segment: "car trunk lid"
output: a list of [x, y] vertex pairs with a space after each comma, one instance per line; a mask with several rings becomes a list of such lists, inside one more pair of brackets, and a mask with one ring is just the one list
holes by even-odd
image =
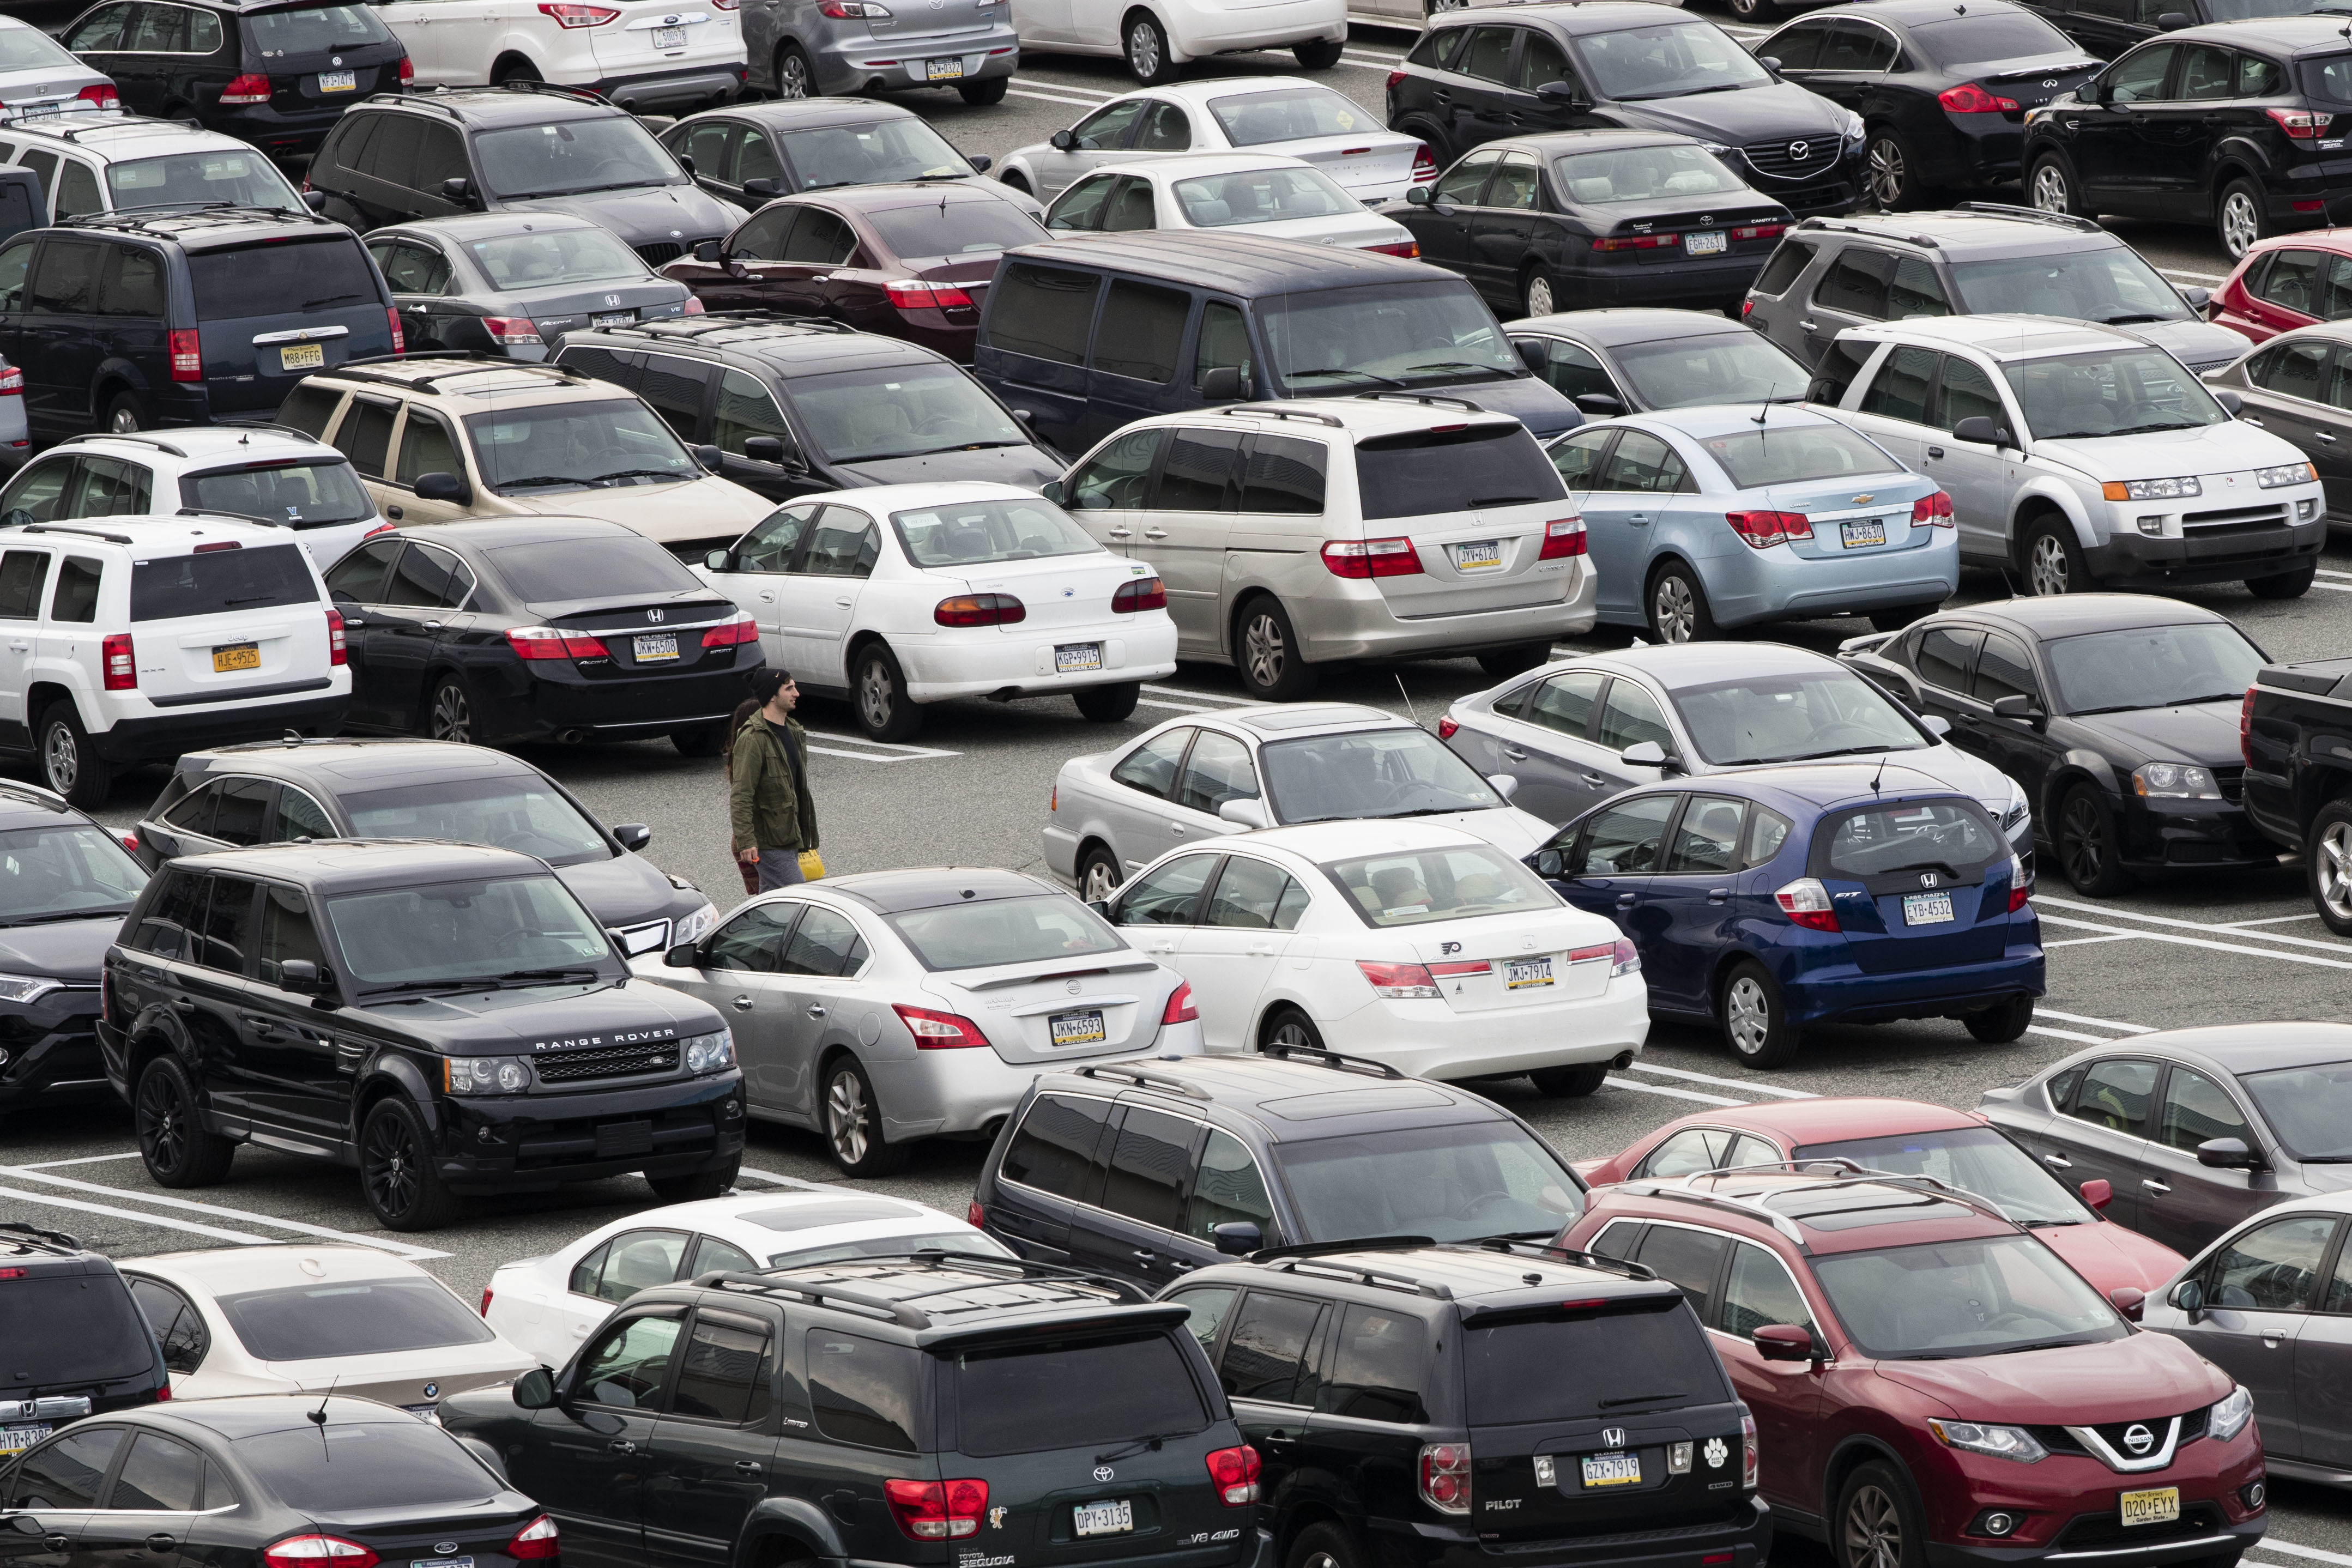
[[1150, 1045], [1157, 1033], [1170, 988], [1157, 963], [1129, 950], [955, 972], [926, 981], [926, 988], [940, 998], [944, 1009], [974, 1017], [999, 1059], [1018, 1066], [1133, 1051]]
[[1955, 799], [1888, 802], [1829, 817], [1817, 828], [1810, 866], [1828, 892], [1831, 905], [1856, 967], [1867, 973], [1921, 971], [1999, 959], [2006, 946], [2014, 860], [1998, 829], [1978, 803]]
[[691, 591], [534, 603], [527, 608], [546, 625], [582, 638], [593, 638], [605, 652], [602, 658], [593, 653], [572, 654], [583, 675], [589, 679], [619, 679], [693, 670], [708, 664], [732, 665], [736, 650], [733, 642], [706, 648], [704, 638], [714, 627], [735, 622], [740, 612], [733, 601]]
[[1889, 474], [1769, 486], [1763, 493], [1771, 510], [1805, 516], [1811, 526], [1811, 538], [1789, 540], [1790, 550], [1802, 559], [1839, 559], [1863, 553], [1892, 551], [1930, 543], [1936, 535], [1927, 525], [1912, 526], [1912, 497], [1924, 486], [1906, 475]]
[[1100, 628], [1107, 622], [1131, 619], [1112, 611], [1112, 600], [1118, 587], [1149, 575], [1148, 570], [1123, 557], [1091, 551], [993, 563], [963, 570], [971, 593], [1008, 595], [1020, 601], [1025, 613], [1021, 621], [999, 623], [999, 631], [1012, 637], [1049, 636], [1060, 628]]
[[1418, 141], [1381, 130], [1369, 113], [1365, 121], [1365, 132], [1312, 139], [1281, 145], [1280, 153], [1313, 164], [1351, 194], [1362, 196], [1366, 189], [1390, 187], [1410, 181]]
[[407, 52], [366, 5], [329, 4], [272, 6], [247, 11], [235, 22], [245, 37], [244, 57], [268, 77], [271, 110], [282, 113], [303, 114], [362, 100], [375, 91], [401, 91], [398, 66]]
[[193, 553], [133, 554], [131, 635], [138, 691], [159, 706], [174, 707], [241, 701], [261, 689], [308, 682], [323, 690], [329, 680], [329, 624], [312, 569], [298, 543], [252, 545], [237, 540], [206, 540]]
[[1456, 1011], [1470, 1012], [1542, 1004], [1598, 996], [1607, 989], [1612, 966], [1614, 940], [1574, 942], [1555, 917], [1535, 923], [1499, 918], [1455, 922], [1413, 931], [1413, 951], [1430, 971], [1444, 1000]]

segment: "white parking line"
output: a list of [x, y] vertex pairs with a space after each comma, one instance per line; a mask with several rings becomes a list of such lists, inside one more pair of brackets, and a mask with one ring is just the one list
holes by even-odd
[[2044, 941], [2042, 945], [2045, 950], [2052, 948], [2085, 945], [2095, 945], [2132, 939], [2132, 933]]
[[[287, 1218], [151, 1193], [129, 1191], [49, 1174], [31, 1167], [0, 1166], [0, 1176], [115, 1198], [124, 1202], [154, 1205], [185, 1212], [197, 1213], [385, 1251], [410, 1260], [445, 1257], [448, 1253], [384, 1238], [354, 1233]], [[160, 1218], [133, 1210], [106, 1209], [150, 1223], [168, 1223]], [[218, 1232], [229, 1239], [248, 1242], [266, 1242], [270, 1239], [236, 1233]], [[64, 1207], [84, 1207], [56, 1199]]]
[[2075, 1031], [2037, 1025], [2029, 1025], [2026, 1033], [2042, 1035], [2081, 1043], [2113, 1043], [2112, 1037], [2099, 1036]]
[[[810, 741], [836, 741], [840, 746], [808, 745], [807, 749], [813, 753], [841, 757], [862, 761], [887, 763], [948, 758], [961, 755], [957, 751], [894, 743], [870, 741], [862, 737], [835, 735], [824, 732], [807, 731]], [[869, 747], [873, 750], [849, 750], [840, 748], [846, 746]], [[880, 752], [898, 755], [877, 755]]]
[[2266, 1537], [2252, 1549], [2259, 1551], [2267, 1550], [2339, 1565], [2352, 1565], [2352, 1557], [2315, 1548], [2280, 1541], [2273, 1537]]
[[1816, 1092], [1767, 1084], [1750, 1080], [1734, 1079], [1637, 1061], [1627, 1070], [1655, 1073], [1686, 1081], [1717, 1084], [1769, 1097], [1797, 1099], [1820, 1097]]
[[2053, 1019], [2066, 1022], [2086, 1024], [2132, 1034], [2155, 1032], [2154, 1027], [2067, 1013], [2037, 1005], [2034, 1010], [2035, 1018]]
[[2223, 281], [2221, 276], [2169, 269], [2159, 269], [2162, 275], [2168, 277], [2180, 279], [2201, 285], [2217, 285]]
[[1186, 713], [1205, 713], [1221, 711], [1202, 705], [1178, 703], [1139, 697], [1139, 706], [1174, 710]]
[[1236, 706], [1258, 706], [1254, 699], [1214, 694], [1185, 688], [1179, 688], [1145, 683], [1142, 686], [1143, 691], [1167, 696], [1180, 697], [1206, 703]]
[[[2263, 957], [2278, 961], [2340, 969], [2352, 969], [2352, 960], [2328, 958], [2308, 954], [2282, 951], [2176, 935], [2168, 931], [2130, 931], [2109, 925], [2046, 915], [2042, 917], [2044, 924], [2216, 951]], [[2245, 934], [2259, 938], [2260, 933]]]
[[745, 1166], [739, 1169], [739, 1176], [752, 1177], [773, 1184], [804, 1190], [830, 1192], [847, 1190], [837, 1186], [813, 1182]]
[[137, 1150], [118, 1153], [31, 1164], [14, 1167], [21, 1171], [35, 1171], [128, 1159], [135, 1159], [141, 1157]]
[[1019, 88], [1009, 88], [1007, 91], [1010, 95], [1082, 107], [1095, 108], [1108, 100], [1103, 99], [1088, 99], [1068, 96], [1064, 94], [1041, 92]]
[[2331, 569], [2315, 568], [2317, 575], [2328, 577], [2352, 579], [2352, 572], [2338, 571]]
[[2302, 914], [2225, 923], [2224, 929], [2236, 929], [2251, 926], [2304, 922], [2319, 919], [2315, 911]]
[[1719, 1106], [1743, 1106], [1753, 1103], [1640, 1082], [1612, 1074], [1607, 1082], [1612, 1087]]
[[2105, 916], [2176, 928], [2226, 935], [2239, 935], [2253, 940], [2285, 944], [2352, 956], [2352, 945], [2291, 936], [2243, 930], [2236, 925], [2192, 921], [2115, 909], [2110, 907], [2036, 894], [2038, 904]]
[[38, 1194], [0, 1186], [0, 1198], [10, 1198], [35, 1205], [107, 1216], [154, 1227], [206, 1236], [214, 1239], [248, 1245], [275, 1245], [270, 1238], [147, 1214], [111, 1206], [90, 1203], [47, 1194]]

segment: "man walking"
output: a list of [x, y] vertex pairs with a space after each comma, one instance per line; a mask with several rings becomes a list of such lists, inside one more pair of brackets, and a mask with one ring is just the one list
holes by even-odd
[[741, 862], [755, 866], [761, 893], [801, 883], [800, 854], [819, 845], [814, 801], [806, 781], [804, 734], [791, 716], [799, 697], [795, 683], [785, 671], [766, 667], [751, 677], [750, 690], [761, 707], [739, 728], [732, 748], [730, 800], [732, 837]]

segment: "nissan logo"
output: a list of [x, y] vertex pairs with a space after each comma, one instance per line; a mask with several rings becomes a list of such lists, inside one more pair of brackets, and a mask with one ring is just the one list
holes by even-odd
[[1792, 162], [1804, 162], [1810, 158], [1811, 151], [1809, 142], [1801, 140], [1790, 142], [1787, 150], [1788, 155]]
[[1114, 1477], [1115, 1472], [1109, 1465], [1097, 1465], [1092, 1473], [1096, 1481], [1104, 1482], [1111, 1480]]
[[2155, 1446], [2157, 1439], [2150, 1428], [2142, 1424], [2135, 1424], [2126, 1429], [2123, 1436], [2124, 1446], [2136, 1457], [2144, 1456]]
[[1600, 1435], [1602, 1444], [1609, 1448], [1622, 1448], [1626, 1441], [1626, 1432], [1624, 1428], [1612, 1427], [1602, 1428]]

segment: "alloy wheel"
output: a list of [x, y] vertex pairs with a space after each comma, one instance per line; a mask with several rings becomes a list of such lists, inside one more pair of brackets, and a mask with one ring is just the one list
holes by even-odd
[[404, 1118], [394, 1113], [378, 1116], [368, 1128], [362, 1149], [362, 1176], [368, 1194], [381, 1215], [402, 1215], [415, 1204], [419, 1190], [418, 1168], [422, 1156]]
[[855, 1166], [865, 1159], [868, 1145], [868, 1109], [862, 1082], [855, 1072], [844, 1069], [835, 1074], [826, 1091], [826, 1131], [832, 1147], [840, 1164]]
[[2260, 237], [2261, 217], [2252, 197], [2244, 190], [2232, 190], [2223, 198], [2219, 223], [2220, 234], [2225, 249], [2233, 260], [2242, 259], [2253, 243]]
[[118, 434], [135, 434], [141, 429], [135, 411], [127, 406], [115, 408], [109, 419], [110, 433]]
[[1531, 317], [1548, 316], [1555, 313], [1557, 309], [1549, 277], [1538, 271], [1528, 282], [1527, 292], [1527, 313]]
[[1153, 24], [1139, 19], [1129, 34], [1128, 53], [1130, 66], [1137, 78], [1148, 79], [1153, 78], [1160, 69], [1160, 54], [1159, 42]]
[[1425, 0], [1425, 8], [1428, 14], [1432, 16], [1466, 8], [1469, 0]]
[[809, 72], [806, 63], [799, 55], [786, 55], [779, 65], [777, 74], [777, 96], [784, 99], [804, 99], [810, 96]]
[[1302, 1022], [1295, 1019], [1286, 1019], [1275, 1030], [1269, 1037], [1269, 1044], [1285, 1048], [1315, 1049], [1317, 1044], [1308, 1028]]
[[1900, 146], [1890, 139], [1881, 139], [1871, 142], [1868, 154], [1868, 181], [1873, 198], [1882, 209], [1892, 210], [1906, 197], [1907, 184], [1907, 172]]
[[464, 745], [470, 742], [470, 709], [465, 692], [453, 683], [440, 687], [436, 694], [431, 719], [432, 738]]
[[2339, 921], [2352, 921], [2352, 823], [2339, 821], [2330, 824], [2317, 840], [2318, 894], [2324, 907]]
[[1661, 579], [1653, 592], [1653, 618], [1661, 640], [1671, 644], [1692, 641], [1696, 615], [1696, 605], [1690, 587], [1681, 577], [1670, 573]]
[[2044, 212], [2064, 214], [2072, 211], [2068, 183], [2063, 172], [2055, 164], [2045, 164], [2034, 173], [2032, 193], [2032, 204], [2037, 209]]
[[1764, 1050], [1770, 1037], [1770, 1002], [1761, 983], [1751, 975], [1743, 975], [1733, 981], [1726, 995], [1727, 1030], [1736, 1048], [1744, 1055], [1753, 1055]]
[[2097, 805], [2086, 796], [2079, 795], [2066, 803], [2062, 817], [2061, 845], [2062, 858], [2070, 880], [2078, 889], [2096, 881], [2102, 873], [2102, 832], [2104, 826]]
[[70, 727], [62, 721], [49, 726], [43, 750], [44, 768], [52, 789], [60, 794], [70, 794], [79, 781], [79, 748]]
[[2065, 594], [2071, 587], [2071, 566], [2063, 541], [2053, 534], [2044, 533], [2034, 540], [2029, 555], [2028, 583], [2031, 593], [2036, 596], [2056, 596]]
[[1894, 1500], [1877, 1486], [1864, 1485], [1850, 1499], [1843, 1531], [1846, 1568], [1900, 1568], [1904, 1545], [1901, 1520]]
[[857, 697], [861, 714], [868, 727], [877, 731], [888, 728], [894, 709], [896, 695], [888, 670], [878, 658], [867, 662], [860, 675]]
[[187, 1110], [181, 1101], [176, 1086], [163, 1071], [150, 1072], [139, 1088], [136, 1132], [141, 1149], [149, 1165], [168, 1171], [179, 1166], [185, 1155], [187, 1134]]
[[1270, 689], [1279, 683], [1286, 664], [1287, 649], [1282, 628], [1270, 614], [1261, 612], [1253, 616], [1244, 630], [1244, 664], [1253, 682], [1262, 689]]
[[1119, 884], [1114, 870], [1107, 862], [1097, 859], [1086, 867], [1081, 893], [1082, 901], [1091, 903], [1108, 900], [1116, 891]]

